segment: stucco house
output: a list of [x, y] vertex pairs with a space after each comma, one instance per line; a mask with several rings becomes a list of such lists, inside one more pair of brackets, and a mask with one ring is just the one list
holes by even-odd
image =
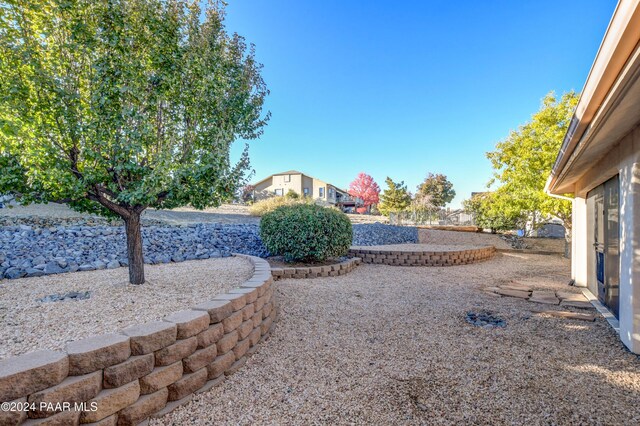
[[618, 331], [621, 339], [632, 352], [640, 353], [640, 32], [640, 0], [621, 0], [617, 6], [591, 69], [546, 187], [548, 193], [557, 196], [573, 195], [572, 258], [572, 278], [599, 302], [598, 306]]
[[298, 171], [294, 170], [273, 174], [254, 184], [254, 199], [260, 199], [272, 196], [285, 196], [291, 189], [301, 196], [310, 197], [320, 203], [330, 205], [334, 205], [343, 209], [357, 206], [356, 205], [357, 200], [353, 198], [345, 191], [336, 186]]

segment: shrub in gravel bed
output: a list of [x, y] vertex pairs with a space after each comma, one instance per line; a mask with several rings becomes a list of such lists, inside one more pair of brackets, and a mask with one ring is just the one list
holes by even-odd
[[395, 244], [414, 243], [418, 243], [418, 229], [414, 227], [408, 227], [389, 225], [378, 223], [372, 224], [353, 224], [353, 245], [358, 246], [367, 246]]
[[345, 214], [337, 210], [314, 205], [295, 205], [281, 207], [263, 216], [261, 221], [260, 230], [261, 238], [269, 252], [273, 255], [283, 256], [286, 262], [301, 261], [323, 261], [329, 258], [345, 255], [352, 243], [352, 224]]

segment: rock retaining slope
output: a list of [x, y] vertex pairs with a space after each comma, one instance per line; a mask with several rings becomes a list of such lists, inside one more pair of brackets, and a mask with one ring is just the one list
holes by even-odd
[[39, 424], [36, 419], [46, 419], [46, 424], [70, 425], [99, 422], [103, 425], [136, 425], [150, 417], [162, 415], [189, 400], [194, 393], [204, 391], [221, 382], [240, 368], [262, 340], [271, 332], [276, 315], [273, 282], [269, 265], [260, 258], [246, 256], [254, 265], [254, 275], [240, 286], [191, 308], [169, 315], [160, 321], [132, 326], [119, 333], [96, 336], [67, 344], [66, 353], [44, 350], [0, 361], [0, 402], [7, 402], [0, 413], [0, 425]]

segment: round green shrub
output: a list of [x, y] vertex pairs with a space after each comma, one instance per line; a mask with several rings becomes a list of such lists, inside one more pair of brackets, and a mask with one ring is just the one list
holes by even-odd
[[260, 233], [263, 242], [271, 255], [283, 256], [286, 262], [302, 261], [304, 262], [323, 261], [328, 258], [342, 256], [347, 253], [352, 243], [352, 226], [348, 217], [343, 213], [337, 210], [316, 205], [297, 204], [288, 206], [282, 206], [264, 215], [261, 220]]

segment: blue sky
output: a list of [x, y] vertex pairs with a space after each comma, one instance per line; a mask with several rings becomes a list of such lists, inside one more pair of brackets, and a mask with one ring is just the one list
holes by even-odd
[[[537, 111], [542, 97], [549, 91], [581, 90], [616, 4], [614, 0], [515, 1], [511, 0], [463, 1], [435, 0], [431, 1], [279, 0], [228, 0], [227, 27], [256, 45], [257, 59], [264, 64], [263, 75], [271, 92], [266, 104], [273, 116], [261, 139], [250, 142], [250, 157], [256, 181], [276, 172], [295, 169], [345, 188], [361, 170], [372, 175], [383, 189], [385, 177], [404, 181], [412, 192], [428, 172], [443, 173], [453, 182], [457, 195], [451, 206], [456, 207], [474, 191], [483, 190], [491, 176], [491, 166], [484, 154]], [[237, 143], [232, 153], [235, 158], [242, 147]]]

